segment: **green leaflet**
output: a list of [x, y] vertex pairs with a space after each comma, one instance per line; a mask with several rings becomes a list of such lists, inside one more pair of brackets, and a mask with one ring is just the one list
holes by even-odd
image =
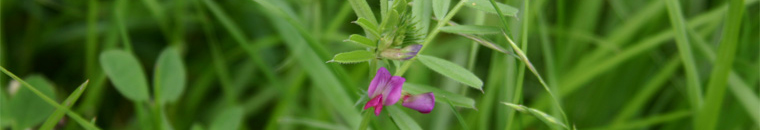
[[539, 119], [548, 125], [557, 125], [562, 127], [566, 129], [570, 129], [566, 125], [560, 122], [555, 118], [541, 111], [531, 108], [526, 107], [522, 105], [512, 104], [513, 103], [501, 102], [504, 104], [518, 111], [526, 113], [529, 113], [535, 117]]
[[364, 47], [375, 48], [377, 44], [376, 45], [376, 41], [370, 39], [360, 35], [356, 34], [351, 34], [347, 40], [344, 40], [344, 42], [349, 42], [354, 43], [358, 45], [360, 45]]
[[244, 114], [242, 108], [240, 107], [229, 107], [231, 108], [227, 108], [223, 111], [221, 111], [216, 115], [214, 115], [214, 117], [209, 128], [209, 129], [214, 130], [234, 130], [238, 129], [242, 122]]
[[[55, 107], [48, 104], [40, 97], [36, 95], [29, 89], [25, 87], [20, 86], [20, 84], [17, 84], [18, 89], [15, 94], [10, 97], [12, 97], [9, 102], [9, 106], [3, 107], [9, 109], [9, 113], [13, 119], [16, 123], [16, 127], [24, 129], [32, 127], [41, 123], [53, 112]], [[25, 79], [27, 82], [45, 95], [49, 97], [55, 97], [53, 86], [46, 78], [40, 75], [33, 75], [26, 78]]]
[[154, 90], [157, 91], [153, 93], [160, 93], [161, 96], [159, 100], [161, 103], [172, 102], [176, 101], [180, 97], [184, 91], [186, 84], [186, 71], [181, 57], [179, 52], [176, 48], [170, 47], [163, 50], [159, 56], [156, 63], [154, 73]]
[[418, 55], [417, 58], [422, 63], [429, 68], [441, 74], [454, 80], [474, 88], [482, 91], [483, 81], [471, 72], [464, 68], [456, 64], [446, 60], [430, 56], [422, 55]]
[[[468, 7], [474, 8], [474, 9], [494, 14], [498, 14], [490, 2], [486, 0], [468, 0], [465, 5]], [[515, 8], [511, 6], [501, 3], [497, 2], [497, 6], [501, 9], [501, 14], [505, 16], [516, 16], [518, 9]]]
[[352, 22], [360, 26], [366, 31], [370, 32], [373, 36], [378, 37], [380, 37], [380, 32], [379, 34], [377, 24], [375, 24], [366, 19], [362, 18], [358, 18], [357, 20]]
[[413, 118], [412, 118], [399, 108], [398, 109], [398, 105], [390, 105], [392, 106], [387, 106], [387, 109], [393, 121], [400, 130], [422, 130], [422, 128], [415, 122]]
[[101, 53], [100, 58], [100, 63], [105, 73], [119, 92], [124, 96], [129, 99], [135, 102], [145, 101], [149, 99], [148, 90], [148, 85], [145, 76], [144, 72], [139, 62], [136, 57], [129, 53], [121, 50], [109, 50]]
[[432, 3], [433, 12], [436, 18], [439, 19], [443, 19], [443, 17], [445, 17], [448, 11], [450, 4], [450, 0], [433, 0]]
[[351, 63], [355, 63], [367, 61], [372, 59], [375, 58], [375, 54], [369, 51], [362, 50], [359, 50], [355, 51], [347, 52], [336, 54], [332, 60], [326, 62], [330, 63], [328, 62], [346, 63], [350, 64]]
[[409, 83], [405, 83], [403, 89], [403, 90], [413, 94], [419, 94], [429, 92], [433, 92], [436, 99], [447, 99], [451, 102], [449, 102], [445, 100], [434, 100], [438, 103], [444, 103], [449, 104], [456, 106], [469, 108], [476, 109], [475, 105], [475, 101], [471, 98], [444, 90], [437, 88], [419, 84]]
[[487, 26], [479, 25], [456, 25], [454, 26], [447, 26], [440, 28], [441, 31], [451, 33], [474, 34], [496, 34], [501, 32], [500, 28], [498, 27]]

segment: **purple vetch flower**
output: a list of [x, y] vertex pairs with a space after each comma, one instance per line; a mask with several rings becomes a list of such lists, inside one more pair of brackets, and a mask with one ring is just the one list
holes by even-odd
[[383, 58], [395, 60], [408, 60], [412, 58], [417, 55], [417, 54], [422, 47], [422, 45], [420, 44], [413, 44], [415, 45], [410, 45], [403, 48], [397, 49], [398, 48], [386, 49], [381, 52], [381, 55]]
[[392, 105], [396, 103], [401, 97], [401, 93], [403, 84], [405, 82], [405, 78], [398, 76], [392, 76], [386, 68], [382, 67], [377, 71], [376, 75], [371, 82], [368, 91], [368, 95], [371, 99], [365, 104], [364, 109], [367, 109], [374, 106], [376, 116], [379, 115], [384, 105], [385, 106]]
[[425, 93], [417, 95], [406, 95], [404, 96], [402, 105], [409, 108], [413, 109], [425, 114], [431, 112], [435, 105], [435, 98], [432, 92], [428, 92], [430, 93]]

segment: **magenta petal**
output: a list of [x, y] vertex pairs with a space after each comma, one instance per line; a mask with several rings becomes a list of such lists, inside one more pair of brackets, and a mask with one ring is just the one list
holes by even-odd
[[367, 108], [374, 107], [380, 105], [381, 107], [382, 103], [382, 96], [377, 96], [375, 97], [370, 100], [365, 104], [364, 109], [369, 109]]
[[418, 111], [422, 113], [428, 113], [432, 111], [435, 105], [435, 98], [432, 92], [428, 92], [430, 93], [426, 93], [417, 95], [409, 96], [404, 98], [404, 102], [401, 104], [405, 107], [407, 107]]
[[401, 93], [403, 85], [404, 81], [405, 83], [405, 78], [398, 76], [393, 76], [388, 84], [388, 85], [390, 88], [384, 92], [383, 91], [384, 100], [385, 98], [383, 105], [392, 105], [396, 103], [401, 97]]
[[386, 88], [388, 82], [391, 78], [391, 75], [387, 69], [383, 67], [380, 67], [377, 72], [376, 75], [371, 82], [369, 87], [368, 90], [368, 96], [370, 97], [374, 97], [382, 93]]

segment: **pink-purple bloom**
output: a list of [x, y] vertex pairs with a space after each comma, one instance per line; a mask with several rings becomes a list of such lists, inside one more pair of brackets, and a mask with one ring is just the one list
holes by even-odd
[[[364, 108], [365, 109], [372, 107], [376, 110], [374, 112], [376, 116], [379, 115], [383, 107], [395, 104], [401, 98], [402, 92], [403, 83], [405, 82], [405, 78], [398, 76], [392, 76], [386, 68], [382, 67], [377, 71], [376, 75], [371, 82], [368, 91], [368, 95], [370, 99], [365, 105]], [[410, 108], [418, 111], [422, 113], [430, 113], [435, 105], [435, 101], [433, 92], [426, 93], [417, 95], [405, 95], [403, 101], [402, 106]]]
[[417, 95], [406, 95], [404, 96], [402, 106], [410, 108], [419, 111], [419, 112], [427, 114], [427, 113], [431, 112], [435, 105], [435, 98], [432, 92], [427, 92], [429, 93], [425, 93]]
[[368, 91], [368, 95], [371, 99], [365, 105], [364, 109], [367, 109], [371, 107], [375, 107], [375, 115], [379, 115], [381, 111], [383, 106], [393, 105], [400, 99], [403, 83], [405, 82], [405, 78], [398, 76], [392, 76], [386, 68], [382, 67], [378, 70], [376, 75], [371, 82]]

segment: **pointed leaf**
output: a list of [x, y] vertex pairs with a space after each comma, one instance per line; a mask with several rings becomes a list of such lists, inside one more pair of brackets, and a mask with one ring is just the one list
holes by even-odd
[[376, 43], [375, 41], [360, 35], [356, 34], [351, 34], [347, 40], [344, 40], [344, 42], [349, 42], [353, 43], [366, 47], [374, 48], [376, 47]]
[[[470, 0], [465, 4], [468, 8], [469, 7], [473, 8], [477, 10], [488, 12], [488, 13], [497, 14], [496, 10], [494, 8], [491, 3], [487, 0]], [[501, 11], [502, 15], [507, 16], [516, 16], [518, 9], [508, 5], [501, 3], [497, 2], [497, 5]]]
[[170, 47], [163, 50], [159, 56], [157, 60], [154, 72], [154, 85], [156, 92], [154, 93], [160, 93], [160, 99], [158, 99], [161, 103], [172, 102], [176, 101], [180, 97], [184, 91], [186, 84], [186, 71], [181, 57], [179, 52], [176, 48]]
[[430, 56], [422, 55], [418, 55], [419, 61], [429, 68], [441, 74], [454, 80], [474, 88], [482, 91], [482, 87], [483, 83], [481, 79], [480, 79], [475, 75], [471, 72], [464, 68], [454, 63], [438, 58]]
[[374, 57], [375, 59], [375, 54], [371, 52], [363, 50], [359, 50], [355, 51], [347, 52], [336, 54], [332, 60], [328, 61], [329, 64], [329, 62], [346, 63], [355, 63], [367, 61], [372, 60]]
[[[430, 92], [433, 92], [436, 99], [443, 99], [445, 98], [450, 100], [451, 104], [451, 105], [475, 109], [475, 101], [471, 98], [444, 90], [437, 88], [419, 84], [409, 83], [405, 83], [403, 89], [403, 90], [412, 94], [418, 94]], [[434, 100], [438, 103], [449, 104], [449, 102], [442, 100]]]
[[[25, 87], [18, 86], [18, 89], [15, 93], [10, 100], [9, 105], [9, 113], [15, 120], [17, 127], [25, 129], [30, 128], [43, 122], [49, 115], [53, 113], [55, 107], [50, 105], [43, 99], [34, 93], [29, 89]], [[53, 85], [47, 79], [40, 75], [33, 75], [24, 79], [36, 89], [48, 97], [56, 97], [53, 89]]]
[[440, 28], [441, 31], [451, 33], [474, 34], [496, 34], [501, 32], [500, 28], [498, 27], [489, 26], [477, 25], [456, 25], [454, 26], [447, 26]]
[[135, 102], [144, 101], [149, 100], [148, 93], [148, 87], [144, 72], [139, 62], [136, 57], [129, 53], [121, 50], [111, 50], [103, 52], [100, 56], [100, 60], [101, 66], [108, 77], [112, 83], [121, 94], [127, 98]]
[[440, 20], [441, 19], [443, 19], [447, 13], [451, 2], [449, 1], [451, 0], [433, 0], [432, 2], [433, 12], [435, 17]]
[[[86, 88], [89, 82], [89, 79], [82, 84], [67, 97], [62, 104], [66, 109], [70, 109], [73, 104], [75, 104]], [[42, 130], [46, 130], [53, 129], [54, 126], [62, 119], [65, 114], [66, 110], [59, 108], [57, 109], [56, 109], [52, 115], [50, 115], [43, 125], [39, 128]]]

